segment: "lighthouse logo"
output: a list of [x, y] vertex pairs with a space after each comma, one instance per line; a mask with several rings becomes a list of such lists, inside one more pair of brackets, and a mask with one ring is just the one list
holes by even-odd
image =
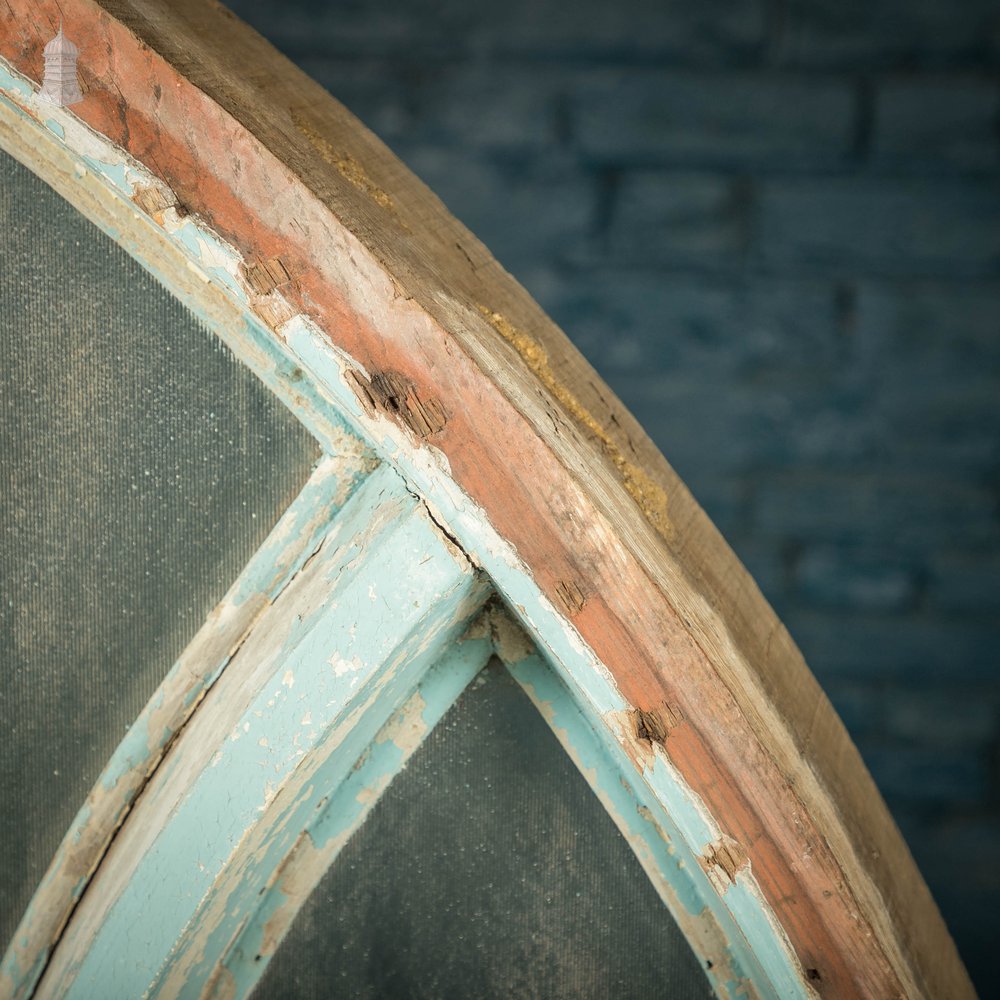
[[77, 68], [78, 48], [63, 34], [61, 23], [59, 33], [45, 46], [44, 53], [45, 64], [43, 82], [39, 97], [59, 106], [69, 106], [82, 100], [77, 77]]

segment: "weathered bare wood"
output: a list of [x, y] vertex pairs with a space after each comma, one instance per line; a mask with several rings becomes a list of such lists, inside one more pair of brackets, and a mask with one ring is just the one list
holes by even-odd
[[186, 210], [201, 214], [253, 263], [249, 283], [280, 284], [284, 296], [369, 372], [357, 385], [361, 403], [396, 413], [403, 428], [447, 457], [453, 477], [532, 570], [536, 582], [606, 665], [637, 712], [636, 754], [656, 742], [713, 814], [728, 838], [714, 853], [721, 868], [746, 855], [813, 988], [825, 995], [971, 997], [972, 987], [932, 899], [856, 750], [780, 622], [726, 544], [637, 423], [541, 310], [420, 182], [325, 92], [220, 6], [198, 0], [118, 2], [12, 0], [0, 12], [0, 53], [37, 81], [42, 47], [61, 18], [79, 48], [84, 100], [72, 110], [158, 173]]

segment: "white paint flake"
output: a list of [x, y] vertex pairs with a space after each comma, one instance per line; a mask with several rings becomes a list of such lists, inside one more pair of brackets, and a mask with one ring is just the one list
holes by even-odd
[[363, 669], [363, 664], [357, 656], [353, 656], [350, 660], [347, 660], [338, 653], [334, 653], [328, 662], [333, 668], [335, 676], [340, 677], [350, 673], [356, 673]]

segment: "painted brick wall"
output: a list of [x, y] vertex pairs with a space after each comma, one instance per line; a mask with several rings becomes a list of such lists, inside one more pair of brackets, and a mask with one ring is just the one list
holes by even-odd
[[380, 134], [533, 292], [640, 419], [751, 570], [791, 630], [859, 745], [928, 879], [984, 997], [996, 992], [991, 966], [1000, 889], [1000, 189], [1000, 11], [994, 0], [506, 0], [502, 3], [232, 0], [236, 9]]

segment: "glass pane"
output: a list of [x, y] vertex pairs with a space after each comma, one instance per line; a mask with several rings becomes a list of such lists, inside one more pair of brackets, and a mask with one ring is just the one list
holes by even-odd
[[382, 797], [303, 907], [253, 995], [255, 999], [342, 997], [510, 998], [706, 997], [713, 995], [701, 966], [615, 826], [525, 694], [500, 664], [494, 661], [464, 693]]
[[0, 796], [6, 818], [0, 840], [0, 940], [7, 941], [59, 842], [107, 759], [170, 666], [303, 484], [319, 454], [313, 440], [246, 368], [122, 250], [28, 170], [0, 151], [0, 457], [4, 485], [0, 497], [0, 733]]

